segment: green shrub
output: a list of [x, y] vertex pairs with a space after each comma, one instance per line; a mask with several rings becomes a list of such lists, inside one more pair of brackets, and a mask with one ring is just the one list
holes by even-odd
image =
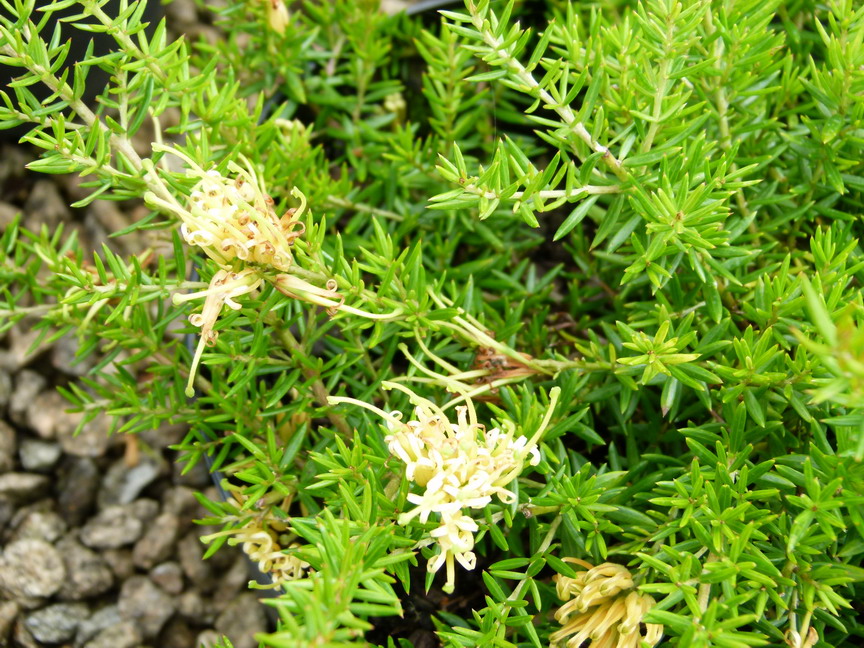
[[[127, 231], [151, 247], [131, 257], [105, 247], [92, 255], [62, 230], [27, 232], [13, 224], [2, 237], [2, 330], [37, 318], [44, 339], [77, 334], [81, 354], [99, 357], [89, 374], [62, 391], [87, 420], [107, 409], [125, 434], [176, 421], [190, 425], [181, 449], [188, 466], [207, 456], [232, 497], [209, 503], [212, 547], [239, 542], [276, 582], [279, 628], [260, 640], [264, 646], [408, 646], [412, 630], [434, 628], [445, 647], [579, 645], [636, 647], [640, 636], [672, 646], [857, 646], [864, 636], [859, 620], [864, 545], [864, 310], [860, 290], [864, 260], [858, 241], [864, 185], [864, 8], [851, 1], [707, 0], [588, 3], [466, 2], [466, 10], [419, 17], [386, 16], [370, 0], [309, 2], [287, 14], [280, 2], [230, 3], [215, 14], [225, 38], [217, 42], [168, 41], [164, 23], [147, 36], [138, 2], [109, 17], [95, 0], [80, 1], [81, 15], [52, 33], [44, 19], [70, 0], [35, 9], [33, 2], [3, 0], [0, 61], [21, 71], [2, 95], [1, 126], [33, 125], [25, 140], [43, 151], [32, 171], [81, 174], [93, 200], [143, 198], [152, 211]], [[106, 30], [118, 44], [115, 52], [63, 68], [68, 36]], [[89, 67], [113, 75], [94, 107], [81, 100]], [[30, 91], [39, 82], [54, 93], [42, 103]], [[201, 339], [191, 353], [183, 337]]]

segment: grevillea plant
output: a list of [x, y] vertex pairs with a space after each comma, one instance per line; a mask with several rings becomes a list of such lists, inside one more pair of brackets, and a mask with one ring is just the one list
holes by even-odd
[[[211, 12], [221, 38], [191, 42], [161, 22], [145, 30], [142, 2], [121, 2], [119, 15], [109, 15], [100, 1], [0, 0], [0, 63], [17, 69], [1, 96], [0, 127], [30, 126], [23, 143], [40, 151], [31, 172], [77, 174], [87, 197], [71, 205], [81, 211], [94, 200], [142, 201], [150, 213], [116, 234], [127, 246], [86, 249], [71, 225], [27, 232], [16, 219], [0, 238], [0, 331], [35, 326], [44, 340], [77, 335], [80, 356], [95, 356], [92, 370], [61, 390], [86, 422], [106, 410], [124, 435], [171, 422], [189, 425], [179, 449], [187, 466], [203, 460], [225, 476], [226, 501], [207, 501], [210, 552], [227, 542], [241, 545], [270, 579], [279, 624], [258, 638], [263, 646], [528, 646], [835, 647], [860, 645], [864, 539], [864, 257], [859, 242], [864, 188], [864, 7], [852, 0], [651, 0], [603, 3], [466, 0], [465, 6], [422, 16], [386, 15], [373, 0], [227, 2]], [[68, 63], [69, 39], [105, 31], [115, 51]], [[95, 102], [82, 99], [95, 67], [111, 75]], [[79, 13], [56, 25], [49, 17], [73, 4]]]

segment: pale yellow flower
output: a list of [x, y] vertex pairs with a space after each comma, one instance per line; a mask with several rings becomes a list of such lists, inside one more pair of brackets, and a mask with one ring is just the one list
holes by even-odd
[[199, 247], [222, 268], [227, 269], [241, 263], [260, 267], [262, 271], [288, 272], [293, 262], [292, 246], [295, 240], [303, 234], [305, 227], [301, 219], [306, 209], [306, 197], [295, 187], [289, 193], [300, 202], [299, 207], [287, 209], [281, 217], [276, 214], [274, 201], [267, 193], [263, 182], [249, 162], [241, 156], [242, 166], [232, 161], [227, 162], [227, 176], [214, 169], [205, 171], [190, 157], [178, 149], [154, 144], [154, 151], [170, 153], [187, 163], [186, 176], [196, 181], [185, 207], [149, 191], [144, 195], [147, 204], [178, 216], [181, 221], [181, 233], [187, 243]]
[[284, 0], [264, 0], [268, 25], [276, 32], [283, 35], [289, 22], [289, 13], [283, 1]]
[[262, 279], [253, 269], [247, 269], [236, 272], [224, 269], [215, 273], [208, 288], [202, 291], [181, 295], [176, 293], [172, 298], [175, 304], [204, 298], [204, 305], [201, 313], [192, 314], [189, 318], [190, 323], [201, 328], [199, 342], [194, 356], [185, 393], [190, 397], [194, 394], [193, 381], [204, 347], [214, 345], [219, 333], [213, 329], [224, 305], [236, 311], [241, 308], [240, 304], [234, 301], [234, 298], [253, 292], [260, 286]]
[[[274, 588], [285, 582], [302, 578], [311, 565], [291, 554], [286, 553], [276, 542], [273, 538], [272, 533], [262, 529], [257, 531], [246, 533], [239, 533], [234, 541], [229, 541], [230, 544], [242, 543], [242, 549], [257, 566], [261, 573], [270, 575]], [[299, 548], [299, 543], [292, 543], [287, 549]]]
[[515, 494], [506, 488], [522, 471], [526, 464], [536, 465], [540, 459], [537, 442], [551, 415], [559, 390], [553, 390], [549, 413], [531, 439], [516, 435], [516, 428], [510, 421], [490, 430], [478, 422], [472, 402], [465, 397], [465, 405], [456, 408], [456, 421], [451, 421], [444, 409], [418, 396], [400, 384], [384, 382], [384, 387], [398, 389], [408, 394], [414, 407], [414, 419], [403, 423], [401, 413], [387, 413], [372, 405], [348, 398], [331, 398], [330, 403], [349, 402], [370, 409], [385, 418], [390, 432], [385, 438], [391, 453], [405, 463], [407, 478], [423, 489], [423, 493], [410, 493], [406, 500], [415, 506], [398, 517], [399, 524], [405, 525], [416, 517], [423, 523], [436, 518], [440, 525], [429, 533], [438, 546], [438, 552], [429, 559], [427, 569], [432, 573], [447, 565], [444, 592], [452, 592], [455, 586], [455, 563], [472, 570], [477, 562], [472, 551], [477, 524], [466, 512], [484, 508], [496, 497], [506, 505], [516, 500]]
[[566, 602], [555, 612], [555, 618], [565, 627], [549, 636], [553, 646], [564, 644], [570, 648], [577, 648], [590, 639], [592, 648], [599, 646], [611, 648], [637, 648], [644, 642], [651, 646], [656, 645], [662, 637], [663, 625], [646, 623], [644, 635], [640, 630], [645, 616], [656, 603], [652, 597], [637, 591], [631, 574], [625, 567], [612, 563], [604, 563], [595, 567], [579, 559], [565, 558], [565, 561], [585, 567], [587, 571], [580, 571], [574, 579], [556, 574], [556, 591], [559, 598]]
[[430, 532], [430, 536], [437, 541], [440, 548], [440, 553], [432, 557], [427, 564], [427, 570], [431, 573], [437, 572], [442, 565], [446, 565], [446, 577], [447, 583], [455, 583], [455, 562], [459, 562], [465, 570], [473, 570], [476, 566], [476, 557], [472, 550], [474, 546], [474, 534], [479, 528], [476, 522], [470, 517], [460, 513], [452, 515], [442, 515], [442, 525]]
[[244, 552], [257, 565], [260, 572], [270, 576], [272, 583], [270, 587], [278, 587], [285, 582], [302, 578], [310, 568], [310, 564], [297, 557], [291, 550], [302, 546], [296, 542], [289, 544], [287, 548], [282, 548], [276, 538], [276, 531], [256, 517], [249, 520], [242, 526], [213, 533], [202, 537], [203, 542], [208, 543], [220, 537], [228, 536], [228, 545], [241, 545]]
[[291, 266], [293, 258], [291, 250], [294, 240], [303, 234], [304, 226], [299, 220], [305, 209], [305, 196], [295, 188], [291, 194], [302, 202], [300, 208], [287, 210], [281, 218], [276, 215], [273, 199], [266, 193], [260, 180], [252, 168], [246, 169], [231, 162], [228, 167], [235, 177], [224, 177], [216, 169], [204, 172], [196, 168], [188, 172], [200, 178], [190, 195], [188, 212], [182, 215], [181, 232], [188, 244], [201, 247], [213, 260], [223, 266], [239, 261], [287, 272]]

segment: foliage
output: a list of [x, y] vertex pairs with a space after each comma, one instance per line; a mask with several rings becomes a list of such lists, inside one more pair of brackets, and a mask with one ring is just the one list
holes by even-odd
[[[436, 403], [472, 398], [481, 422], [531, 435], [549, 421], [538, 443], [541, 459], [507, 487], [516, 499], [494, 499], [474, 516], [479, 596], [457, 571], [457, 603], [437, 601], [427, 620], [445, 646], [544, 646], [559, 628], [553, 574], [576, 577], [566, 558], [626, 565], [638, 590], [658, 602], [645, 621], [664, 625], [664, 646], [858, 646], [864, 539], [864, 307], [864, 255], [858, 241], [864, 184], [864, 8], [849, 0], [705, 0], [598, 3], [549, 0], [541, 19], [533, 3], [472, 0], [437, 19], [384, 15], [371, 0], [308, 2], [277, 23], [265, 4], [230, 2], [213, 11], [224, 38], [216, 42], [170, 40], [164, 21], [146, 31], [141, 21], [144, 2], [123, 2], [116, 18], [97, 2], [2, 0], [0, 62], [20, 69], [2, 96], [0, 126], [31, 125], [25, 140], [43, 152], [31, 171], [79, 174], [91, 194], [75, 204], [146, 197], [151, 213], [119, 235], [146, 237], [149, 248], [133, 255], [82, 248], [74, 233], [9, 227], [0, 240], [0, 330], [35, 324], [45, 341], [76, 334], [82, 355], [99, 358], [87, 376], [61, 390], [86, 421], [107, 410], [121, 434], [179, 421], [190, 426], [181, 448], [187, 467], [203, 459], [227, 475], [228, 501], [207, 503], [221, 529], [212, 546], [260, 530], [281, 551], [309, 565], [302, 578], [279, 584], [279, 629], [259, 639], [264, 646], [409, 646], [407, 638], [374, 634], [440, 578], [411, 568], [434, 555], [434, 519], [399, 520], [416, 490], [385, 439], [395, 429], [346, 398], [412, 417], [408, 394], [381, 388], [384, 381], [400, 384]], [[290, 270], [209, 258], [180, 234], [198, 178], [190, 163], [228, 178], [245, 159], [281, 213], [306, 199], [305, 233], [293, 242]], [[222, 312], [194, 383], [197, 399], [183, 394], [193, 356], [183, 339], [199, 332], [184, 319], [201, 306], [173, 296], [201, 289], [221, 271], [243, 267], [255, 271], [259, 287]], [[116, 52], [64, 67], [69, 35], [102, 31], [114, 38]], [[89, 71], [98, 66], [112, 77], [95, 104], [82, 100]], [[50, 28], [51, 13], [74, 3], [81, 14]], [[41, 102], [31, 89], [41, 82], [52, 95]]]

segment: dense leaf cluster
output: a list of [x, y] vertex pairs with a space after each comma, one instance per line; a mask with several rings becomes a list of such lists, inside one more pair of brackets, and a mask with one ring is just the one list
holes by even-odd
[[[228, 476], [229, 501], [206, 503], [224, 532], [211, 546], [238, 539], [243, 529], [264, 529], [286, 552], [311, 565], [306, 578], [284, 584], [274, 600], [281, 627], [261, 639], [264, 646], [411, 646], [393, 618], [438, 581], [413, 569], [436, 548], [427, 541], [435, 521], [398, 524], [411, 484], [385, 442], [387, 428], [362, 408], [328, 405], [328, 396], [346, 396], [411, 417], [405, 394], [381, 390], [382, 381], [400, 381], [438, 404], [469, 390], [488, 426], [507, 419], [529, 437], [547, 413], [552, 386], [562, 391], [542, 441], [542, 461], [511, 484], [516, 503], [492, 502], [477, 518], [478, 582], [460, 572], [455, 601], [432, 597], [416, 627], [435, 631], [444, 646], [544, 646], [558, 628], [553, 573], [575, 576], [565, 557], [622, 563], [657, 604], [646, 620], [665, 625], [664, 646], [859, 646], [864, 544], [864, 254], [858, 242], [864, 192], [864, 8], [851, 0], [655, 0], [597, 3], [550, 0], [539, 13], [537, 3], [466, 0], [466, 9], [421, 17], [387, 16], [370, 0], [309, 1], [292, 13], [283, 34], [271, 28], [264, 4], [230, 2], [213, 15], [225, 38], [217, 42], [170, 41], [164, 23], [144, 31], [142, 2], [123, 3], [120, 17], [106, 15], [97, 0], [61, 1], [36, 8], [33, 1], [1, 0], [0, 63], [19, 68], [19, 76], [1, 93], [0, 126], [32, 125], [25, 140], [43, 151], [33, 171], [82, 174], [93, 199], [125, 200], [151, 194], [183, 206], [194, 183], [164, 150], [172, 146], [207, 170], [246, 156], [282, 210], [295, 205], [294, 186], [307, 197], [306, 233], [294, 246], [297, 271], [309, 281], [334, 281], [346, 302], [379, 316], [369, 319], [288, 299], [269, 284], [219, 320], [219, 342], [205, 353], [195, 401], [185, 398], [190, 305], [174, 306], [171, 294], [201, 288], [217, 268], [184, 245], [174, 215], [154, 211], [128, 231], [150, 247], [134, 255], [82, 249], [73, 231], [28, 232], [13, 223], [0, 240], [0, 331], [35, 323], [46, 340], [76, 334], [82, 356], [98, 356], [92, 371], [62, 391], [88, 420], [107, 409], [125, 434], [175, 421], [191, 426], [181, 448], [189, 465], [204, 458]], [[64, 67], [70, 34], [110, 33], [117, 51]], [[82, 100], [90, 67], [112, 75], [94, 106]], [[74, 4], [81, 10], [73, 20], [51, 27], [51, 12]], [[30, 89], [40, 82], [53, 94], [41, 102]]]

